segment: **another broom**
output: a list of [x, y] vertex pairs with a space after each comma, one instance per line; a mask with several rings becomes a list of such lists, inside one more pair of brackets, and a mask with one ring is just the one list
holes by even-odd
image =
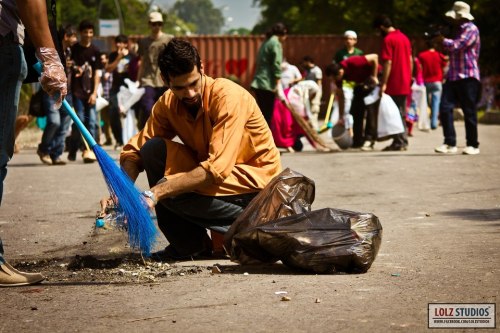
[[[117, 198], [116, 204], [119, 211], [126, 216], [129, 241], [130, 245], [135, 248], [139, 248], [145, 256], [150, 256], [154, 244], [157, 238], [157, 229], [151, 218], [148, 205], [140, 192], [129, 177], [101, 147], [96, 142], [90, 133], [66, 100], [64, 99], [62, 105], [64, 109], [74, 121], [84, 138], [95, 154], [99, 164], [111, 196], [114, 200]], [[38, 63], [33, 66], [39, 74], [42, 70], [42, 64]]]

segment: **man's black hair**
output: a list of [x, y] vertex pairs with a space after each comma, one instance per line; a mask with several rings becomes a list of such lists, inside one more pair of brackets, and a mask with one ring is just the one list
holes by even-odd
[[121, 34], [115, 37], [115, 43], [128, 43], [128, 37], [125, 35]]
[[331, 76], [335, 77], [338, 76], [339, 73], [342, 68], [342, 66], [338, 63], [334, 61], [330, 64], [326, 66], [325, 71], [326, 78]]
[[91, 29], [95, 31], [95, 28], [93, 23], [89, 20], [84, 20], [80, 22], [78, 30], [80, 32], [87, 29]]
[[374, 20], [373, 21], [373, 28], [378, 28], [381, 26], [388, 28], [393, 26], [393, 24], [391, 20], [387, 15], [383, 14], [376, 16]]
[[161, 51], [158, 58], [158, 64], [162, 75], [167, 82], [169, 82], [171, 78], [186, 74], [192, 72], [195, 66], [196, 66], [201, 73], [201, 60], [197, 50], [190, 42], [177, 38], [173, 38]]
[[314, 64], [314, 59], [310, 56], [306, 55], [308, 56], [304, 56], [302, 60], [305, 62], [309, 62], [313, 64]]

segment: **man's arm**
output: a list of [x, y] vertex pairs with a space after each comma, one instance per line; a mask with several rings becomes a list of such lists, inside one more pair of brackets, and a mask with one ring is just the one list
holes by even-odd
[[384, 93], [387, 87], [387, 82], [391, 72], [392, 66], [392, 61], [390, 60], [386, 60], [383, 65], [383, 69], [382, 73], [381, 84], [380, 94]]
[[43, 14], [47, 12], [45, 0], [17, 0], [16, 2], [20, 18], [29, 34], [31, 40], [36, 47], [44, 47], [55, 48], [49, 28], [47, 15]]
[[31, 40], [36, 48], [36, 54], [38, 58], [43, 64], [43, 69], [41, 75], [40, 82], [43, 89], [51, 96], [58, 94], [58, 99], [55, 104], [56, 108], [60, 107], [63, 99], [67, 93], [67, 83], [66, 74], [54, 45], [48, 24], [48, 19], [46, 14], [47, 10], [45, 0], [17, 0], [16, 3], [19, 15], [29, 35]]
[[213, 184], [214, 180], [211, 174], [206, 171], [205, 169], [199, 166], [194, 169], [181, 176], [173, 178], [157, 185], [153, 186], [151, 189], [157, 201], [167, 198], [179, 195], [180, 194], [190, 192], [196, 189], [202, 188], [209, 185]]
[[368, 54], [366, 55], [365, 56], [366, 60], [369, 62], [372, 67], [372, 77], [374, 78], [376, 83], [378, 83], [378, 77], [377, 79], [378, 73], [378, 68], [379, 64], [378, 59], [378, 55], [376, 54]]

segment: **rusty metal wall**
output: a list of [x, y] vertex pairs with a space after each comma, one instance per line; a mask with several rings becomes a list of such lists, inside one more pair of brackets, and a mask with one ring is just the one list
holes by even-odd
[[[205, 73], [213, 77], [224, 77], [232, 79], [248, 89], [250, 85], [255, 69], [256, 55], [261, 44], [264, 40], [264, 36], [248, 36], [204, 35], [200, 36], [183, 37], [190, 41], [199, 51], [204, 67]], [[324, 69], [331, 62], [336, 51], [343, 47], [343, 37], [339, 35], [289, 35], [283, 45], [284, 57], [291, 63], [299, 66], [303, 57], [307, 55], [312, 57], [320, 68]], [[381, 39], [375, 35], [368, 37], [359, 37], [357, 47], [361, 49], [366, 53], [379, 53]], [[96, 38], [98, 45], [103, 45], [103, 51], [112, 51], [114, 37]], [[323, 80], [323, 93], [322, 109], [326, 108], [326, 104], [328, 100], [328, 80]], [[139, 40], [142, 36], [132, 36]]]

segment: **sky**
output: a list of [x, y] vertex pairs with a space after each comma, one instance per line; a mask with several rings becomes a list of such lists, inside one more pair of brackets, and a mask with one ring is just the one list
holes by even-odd
[[[251, 30], [260, 18], [260, 9], [256, 7], [252, 7], [253, 0], [212, 0], [214, 7], [221, 8], [223, 14], [226, 19], [226, 25], [223, 30], [243, 27]], [[177, 0], [155, 0], [155, 4], [157, 4], [163, 8], [170, 8]]]

